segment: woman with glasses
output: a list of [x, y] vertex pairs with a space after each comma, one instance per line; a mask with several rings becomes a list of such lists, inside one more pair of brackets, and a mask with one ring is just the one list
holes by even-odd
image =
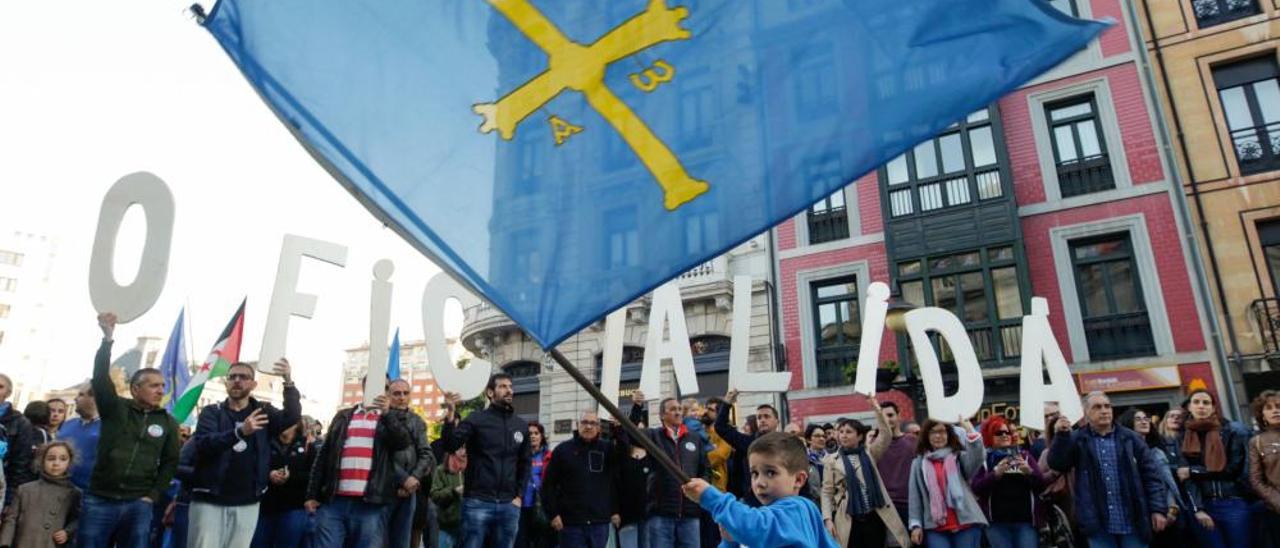
[[[808, 489], [805, 495], [817, 504], [821, 502], [821, 492], [823, 473], [823, 460], [828, 454], [826, 447], [828, 432], [819, 424], [809, 424], [805, 430], [804, 436], [806, 441], [809, 466]], [[829, 433], [834, 436], [834, 432]]]
[[985, 466], [973, 477], [972, 487], [989, 523], [986, 535], [991, 548], [1036, 548], [1039, 544], [1038, 528], [1044, 523], [1039, 496], [1045, 484], [1039, 464], [1027, 449], [1020, 448], [1015, 441], [1016, 436], [1015, 427], [1002, 416], [995, 416], [984, 423], [981, 431], [983, 440], [987, 448]]
[[917, 447], [917, 456], [912, 463], [909, 484], [909, 527], [912, 542], [932, 547], [978, 548], [981, 544], [982, 530], [987, 524], [987, 519], [970, 486], [970, 480], [984, 467], [986, 452], [979, 435], [968, 420], [963, 421], [964, 431], [949, 424], [929, 419], [922, 426], [922, 436]]
[[1191, 510], [1195, 519], [1190, 521], [1191, 529], [1202, 548], [1219, 548], [1242, 546], [1251, 546], [1250, 514], [1239, 480], [1244, 473], [1249, 433], [1240, 425], [1220, 417], [1216, 397], [1204, 388], [1192, 392], [1184, 406], [1188, 414], [1177, 442], [1176, 475], [1187, 491]]
[[1185, 530], [1180, 524], [1179, 517], [1183, 515], [1184, 505], [1180, 487], [1174, 479], [1165, 450], [1166, 444], [1152, 423], [1151, 417], [1143, 410], [1132, 407], [1120, 416], [1119, 424], [1138, 433], [1152, 450], [1151, 453], [1160, 466], [1162, 482], [1166, 492], [1166, 507], [1170, 509], [1169, 519], [1171, 524], [1164, 530], [1154, 534], [1151, 543], [1151, 547], [1163, 547], [1185, 545], [1186, 541], [1181, 537]]

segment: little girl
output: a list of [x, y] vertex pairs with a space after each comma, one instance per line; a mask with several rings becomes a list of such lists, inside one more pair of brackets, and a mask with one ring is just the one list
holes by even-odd
[[73, 449], [65, 442], [55, 441], [40, 447], [35, 460], [40, 476], [37, 481], [29, 482], [19, 487], [10, 512], [5, 515], [0, 533], [0, 547], [42, 548], [69, 545], [76, 530], [81, 497], [80, 490], [70, 483], [68, 470], [73, 458]]

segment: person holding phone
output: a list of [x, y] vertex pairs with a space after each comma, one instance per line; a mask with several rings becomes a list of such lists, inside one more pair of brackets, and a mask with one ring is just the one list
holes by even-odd
[[1045, 520], [1039, 497], [1046, 484], [1039, 465], [1028, 450], [1019, 447], [1013, 442], [1015, 426], [1000, 415], [986, 421], [980, 430], [987, 449], [985, 466], [972, 478], [972, 487], [988, 520], [987, 538], [992, 548], [1034, 548], [1039, 545], [1038, 530]]

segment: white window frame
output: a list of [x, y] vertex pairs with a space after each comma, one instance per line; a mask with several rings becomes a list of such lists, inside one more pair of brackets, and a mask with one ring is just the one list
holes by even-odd
[[[1148, 314], [1157, 356], [1170, 356], [1175, 354], [1173, 338], [1162, 290], [1157, 263], [1154, 256], [1144, 215], [1139, 213], [1130, 215], [1053, 228], [1050, 232], [1050, 240], [1057, 276], [1062, 297], [1062, 312], [1065, 319], [1073, 363], [1091, 362], [1087, 340], [1083, 327], [1083, 319], [1069, 242], [1077, 239], [1127, 232], [1132, 245], [1133, 258], [1140, 279], [1144, 302]], [[1133, 362], [1133, 358], [1118, 361]]]
[[[1133, 187], [1128, 165], [1123, 139], [1113, 101], [1108, 78], [1104, 76], [1072, 85], [1028, 95], [1027, 99], [1035, 143], [1047, 205], [1066, 207], [1076, 207], [1105, 201], [1110, 193], [1125, 192]], [[1054, 102], [1093, 93], [1097, 107], [1096, 115], [1102, 132], [1116, 188], [1110, 190], [1085, 194], [1062, 199], [1053, 147], [1053, 139], [1048, 125], [1046, 105]]]
[[814, 354], [817, 348], [817, 343], [813, 323], [812, 283], [851, 275], [855, 276], [860, 306], [865, 302], [867, 287], [869, 283], [869, 261], [863, 260], [843, 264], [798, 271], [796, 275], [796, 283], [795, 288], [799, 306], [799, 315], [798, 319], [801, 337], [802, 371], [803, 387], [807, 389], [817, 388], [816, 358]]

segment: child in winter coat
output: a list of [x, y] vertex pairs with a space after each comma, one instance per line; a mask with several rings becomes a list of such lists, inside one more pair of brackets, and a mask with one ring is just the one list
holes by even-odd
[[70, 483], [68, 471], [74, 456], [73, 448], [65, 442], [55, 441], [40, 447], [35, 462], [40, 478], [19, 487], [10, 512], [5, 515], [0, 533], [0, 547], [39, 548], [71, 545], [77, 527], [81, 496], [80, 490]]

